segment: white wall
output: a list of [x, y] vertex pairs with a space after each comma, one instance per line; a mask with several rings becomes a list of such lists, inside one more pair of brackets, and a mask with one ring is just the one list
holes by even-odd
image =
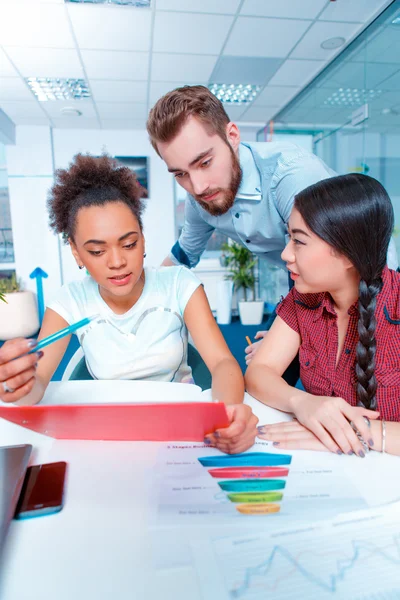
[[60, 275], [57, 237], [50, 232], [47, 222], [46, 198], [47, 192], [53, 181], [50, 136], [50, 130], [46, 127], [18, 127], [16, 133], [16, 146], [7, 146], [7, 164], [11, 218], [13, 233], [15, 260], [17, 275], [23, 282], [27, 288], [36, 291], [35, 282], [29, 278], [30, 273], [38, 266], [45, 270], [50, 276], [45, 285], [46, 290], [56, 290], [60, 285]]
[[[17, 127], [16, 146], [7, 146], [7, 166], [9, 179], [10, 202], [17, 275], [22, 278], [27, 288], [35, 290], [35, 285], [28, 275], [39, 265], [50, 275], [45, 284], [46, 300], [59, 288], [61, 280], [58, 238], [49, 230], [46, 203], [47, 192], [53, 183], [53, 169], [51, 132], [49, 127]], [[158, 266], [175, 242], [173, 181], [164, 164], [151, 147], [145, 130], [114, 131], [106, 130], [72, 130], [54, 129], [53, 134], [55, 168], [65, 168], [78, 151], [96, 154], [106, 151], [112, 155], [127, 156], [149, 156], [149, 185], [150, 197], [146, 201], [147, 206], [144, 218], [144, 228], [146, 240], [146, 265]], [[65, 283], [83, 275], [73, 260], [68, 246], [61, 246], [62, 271]]]

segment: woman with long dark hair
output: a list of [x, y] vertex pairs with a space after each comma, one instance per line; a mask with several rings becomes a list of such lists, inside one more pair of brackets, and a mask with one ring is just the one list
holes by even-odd
[[[294, 415], [294, 421], [259, 428], [260, 437], [273, 441], [280, 448], [326, 449], [339, 453], [356, 454], [362, 458], [368, 448], [400, 455], [400, 274], [389, 269], [386, 264], [387, 251], [394, 224], [393, 207], [387, 193], [381, 184], [373, 178], [359, 174], [351, 174], [322, 181], [309, 187], [296, 196], [288, 227], [290, 239], [282, 254], [295, 286], [278, 306], [276, 319], [246, 373], [246, 385], [249, 392], [264, 403]], [[299, 351], [301, 371], [300, 375], [305, 391], [287, 385], [281, 375]]]

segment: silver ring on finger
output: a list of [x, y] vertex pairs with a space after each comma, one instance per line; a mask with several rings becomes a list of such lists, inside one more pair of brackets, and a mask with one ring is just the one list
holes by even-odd
[[12, 388], [11, 388], [8, 386], [6, 381], [2, 382], [2, 385], [4, 393], [13, 393], [15, 390]]

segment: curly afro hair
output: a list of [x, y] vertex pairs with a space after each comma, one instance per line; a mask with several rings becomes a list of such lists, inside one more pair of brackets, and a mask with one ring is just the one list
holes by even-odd
[[101, 206], [111, 202], [124, 202], [132, 211], [142, 230], [142, 213], [144, 209], [142, 198], [147, 192], [140, 185], [133, 171], [127, 167], [118, 165], [117, 161], [105, 154], [100, 157], [95, 157], [88, 154], [77, 154], [74, 158], [68, 169], [60, 169], [56, 171], [54, 184], [49, 193], [47, 202], [51, 228], [57, 233], [62, 234], [64, 241], [73, 240], [75, 231], [77, 213], [82, 207]]

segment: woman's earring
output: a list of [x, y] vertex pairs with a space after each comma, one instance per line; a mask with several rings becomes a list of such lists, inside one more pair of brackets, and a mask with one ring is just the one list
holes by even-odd
[[79, 269], [83, 269], [84, 267], [84, 265], [78, 265]]
[[146, 253], [144, 253], [143, 255], [144, 259], [146, 257]]

